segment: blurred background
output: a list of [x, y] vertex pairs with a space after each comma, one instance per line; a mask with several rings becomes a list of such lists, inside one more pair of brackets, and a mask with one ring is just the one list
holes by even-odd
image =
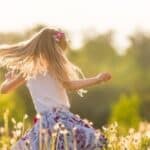
[[[0, 44], [12, 44], [27, 39], [42, 28], [46, 26], [52, 26], [60, 28], [67, 32], [68, 37], [70, 41], [70, 47], [67, 54], [70, 60], [81, 68], [85, 74], [86, 77], [90, 77], [100, 72], [107, 71], [112, 72], [112, 80], [107, 83], [101, 85], [97, 85], [87, 88], [88, 93], [82, 98], [74, 92], [68, 92], [71, 104], [71, 111], [79, 115], [83, 118], [86, 118], [93, 122], [95, 127], [99, 128], [103, 125], [116, 121], [125, 128], [133, 127], [136, 128], [141, 121], [150, 121], [150, 113], [149, 109], [150, 105], [150, 25], [150, 12], [149, 8], [150, 2], [147, 0], [128, 0], [124, 1], [120, 0], [75, 0], [25, 0], [14, 0], [12, 1], [7, 0], [1, 1], [0, 10], [0, 17], [1, 21], [0, 26]], [[21, 87], [7, 94], [0, 95], [0, 125], [3, 124], [3, 114], [6, 109], [9, 109], [10, 114], [9, 118], [13, 117], [17, 120], [21, 120], [25, 113], [29, 115], [28, 123], [32, 125], [35, 111], [30, 94], [26, 86], [22, 85]], [[8, 71], [4, 68], [0, 68], [0, 83], [4, 82], [4, 74]]]

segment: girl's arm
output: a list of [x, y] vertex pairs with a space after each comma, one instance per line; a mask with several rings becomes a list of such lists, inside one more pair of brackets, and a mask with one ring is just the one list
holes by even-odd
[[74, 80], [66, 82], [64, 82], [64, 85], [67, 89], [72, 90], [77, 90], [81, 88], [83, 88], [97, 84], [111, 79], [111, 74], [106, 72], [102, 73], [101, 73], [93, 77], [88, 78], [84, 79]]
[[15, 89], [27, 81], [23, 78], [22, 74], [19, 74], [13, 77], [9, 78], [7, 78], [0, 86], [0, 93], [2, 94], [6, 94], [10, 91], [11, 91]]

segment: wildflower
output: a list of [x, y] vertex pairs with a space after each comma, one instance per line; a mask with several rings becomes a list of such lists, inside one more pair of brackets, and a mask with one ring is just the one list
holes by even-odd
[[28, 118], [28, 115], [26, 113], [24, 116], [24, 120]]
[[16, 121], [13, 117], [11, 120], [13, 124], [16, 124]]
[[12, 145], [17, 141], [13, 138], [11, 139], [10, 140], [10, 144]]
[[19, 137], [21, 134], [21, 130], [17, 130], [14, 132], [15, 136], [15, 137]]
[[18, 122], [17, 124], [17, 128], [20, 129], [23, 127], [23, 123], [22, 122]]
[[0, 134], [3, 134], [4, 132], [4, 127], [0, 127]]
[[60, 130], [60, 133], [65, 134], [69, 133], [67, 129], [64, 129]]
[[59, 123], [56, 123], [53, 128], [55, 132], [56, 131], [59, 129]]
[[41, 115], [38, 113], [34, 118], [33, 120], [34, 124], [41, 118]]

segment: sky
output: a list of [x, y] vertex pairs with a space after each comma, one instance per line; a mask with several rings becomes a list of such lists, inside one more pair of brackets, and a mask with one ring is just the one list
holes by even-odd
[[78, 48], [82, 45], [83, 33], [89, 31], [91, 35], [96, 31], [99, 33], [104, 33], [110, 30], [115, 30], [115, 36], [114, 45], [117, 48], [119, 53], [123, 53], [125, 48], [129, 46], [128, 35], [129, 35], [140, 29], [145, 32], [150, 32], [150, 1], [148, 0], [0, 0], [0, 31], [21, 31], [28, 28], [32, 27], [32, 26], [40, 23], [58, 27], [66, 29], [69, 33], [71, 40], [73, 48]]

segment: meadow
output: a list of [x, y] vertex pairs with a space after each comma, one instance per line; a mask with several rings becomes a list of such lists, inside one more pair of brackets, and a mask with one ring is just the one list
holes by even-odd
[[[112, 76], [112, 80], [109, 82], [101, 85], [97, 85], [87, 88], [88, 92], [82, 98], [74, 92], [68, 91], [71, 105], [71, 111], [76, 114], [78, 114], [83, 118], [87, 118], [90, 122], [94, 124], [94, 127], [100, 130], [104, 133], [108, 140], [108, 147], [104, 150], [146, 150], [150, 149], [150, 110], [149, 112], [150, 100], [149, 86], [150, 84], [150, 65], [149, 61], [150, 55], [150, 33], [146, 34], [140, 31], [137, 31], [131, 35], [129, 35], [130, 46], [126, 49], [124, 54], [120, 55], [113, 45], [114, 34], [113, 30], [108, 32], [90, 37], [87, 33], [83, 41], [84, 43], [82, 47], [78, 49], [74, 49], [70, 46], [67, 55], [72, 62], [80, 67], [84, 73], [86, 77], [90, 77], [100, 72], [107, 71], [111, 72]], [[0, 94], [0, 149], [5, 150], [9, 150], [10, 146], [18, 140], [26, 131], [32, 127], [33, 123], [33, 119], [36, 115], [31, 96], [26, 86], [22, 85], [17, 89], [7, 94]], [[0, 44], [12, 44], [26, 39], [41, 29], [45, 25], [39, 25], [21, 32], [0, 32]], [[0, 68], [0, 83], [4, 81], [4, 76], [7, 71], [7, 68]], [[54, 137], [51, 141], [51, 149], [55, 149], [54, 145], [56, 133], [54, 131]], [[67, 131], [61, 133], [67, 134]]]
[[[150, 148], [150, 123], [146, 122], [140, 122], [138, 129], [136, 131], [134, 128], [130, 128], [127, 132], [123, 134], [121, 131], [121, 128], [116, 121], [113, 123], [106, 126], [102, 126], [102, 128], [96, 130], [100, 130], [105, 136], [107, 140], [107, 147], [104, 147], [103, 150], [149, 150]], [[26, 120], [28, 119], [28, 115], [26, 113], [24, 116], [22, 120], [23, 121], [16, 122], [15, 118], [12, 118], [9, 120], [9, 112], [10, 111], [6, 110], [3, 116], [4, 122], [3, 126], [0, 127], [0, 146], [1, 150], [9, 150], [12, 145], [14, 144], [26, 134], [31, 127], [31, 125], [27, 130], [26, 127]], [[63, 125], [63, 124], [58, 123], [53, 127], [53, 131], [50, 139], [48, 138], [49, 134], [49, 133], [46, 129], [41, 127], [39, 131], [39, 141], [43, 141], [44, 142], [39, 142], [39, 150], [56, 150], [57, 148], [57, 138], [55, 138], [61, 134], [62, 134], [65, 142], [64, 143], [64, 149], [67, 150], [69, 149], [67, 143], [67, 133], [69, 132]], [[30, 141], [28, 140], [24, 140], [26, 141], [26, 145], [25, 149], [28, 150], [33, 150], [30, 146]], [[13, 122], [12, 123], [14, 127], [10, 130], [9, 126], [9, 121]], [[74, 136], [74, 150], [77, 150], [76, 145], [76, 139]], [[39, 122], [41, 116], [37, 113], [36, 117]], [[90, 123], [88, 119], [87, 121], [90, 125], [92, 123], [91, 121]], [[100, 148], [95, 148], [95, 150], [97, 150]], [[95, 133], [95, 137], [97, 136]], [[97, 137], [95, 140], [96, 141]]]

